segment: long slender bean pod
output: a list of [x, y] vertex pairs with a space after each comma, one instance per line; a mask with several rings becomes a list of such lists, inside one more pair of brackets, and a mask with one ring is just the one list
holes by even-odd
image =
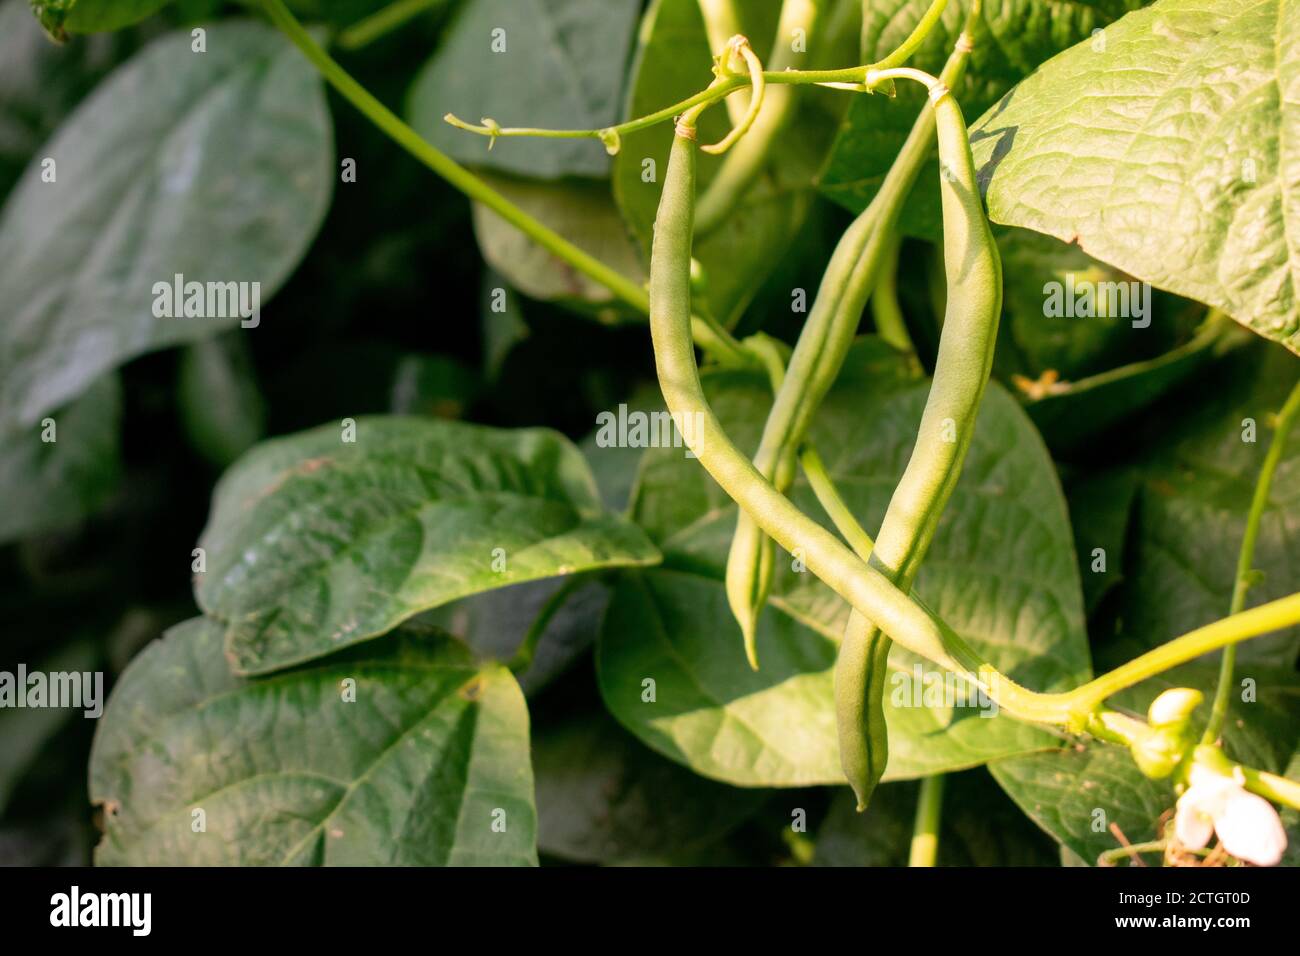
[[[784, 492], [795, 474], [795, 456], [825, 395], [839, 373], [858, 326], [865, 305], [886, 262], [903, 205], [933, 147], [934, 115], [929, 108], [923, 109], [876, 196], [842, 236], [825, 271], [814, 304], [791, 357], [786, 381], [776, 395], [753, 463]], [[754, 669], [758, 667], [756, 644], [757, 621], [768, 594], [774, 560], [770, 541], [743, 512], [738, 518], [726, 569], [727, 599], [741, 629], [746, 656]], [[961, 81], [972, 45], [964, 32], [940, 76], [950, 88]]]
[[[948, 86], [932, 80], [930, 87], [939, 147], [945, 270], [949, 294], [934, 376], [911, 458], [889, 504], [870, 561], [905, 592], [909, 590], [959, 477], [974, 431], [978, 411], [991, 368], [1001, 306], [1002, 282], [1000, 259], [982, 204], [963, 115]], [[835, 667], [835, 693], [842, 765], [863, 810], [883, 771], [887, 758], [883, 697], [891, 640], [865, 616], [854, 609], [850, 615]]]

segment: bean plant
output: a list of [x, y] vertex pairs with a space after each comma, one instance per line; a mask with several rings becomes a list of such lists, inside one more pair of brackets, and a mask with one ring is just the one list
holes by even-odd
[[1300, 794], [1300, 551], [1299, 215], [1288, 214], [1292, 142], [1284, 77], [1300, 28], [1275, 0], [1251, 8], [1173, 0], [551, 0], [249, 0], [6, 0], [0, 7], [0, 371], [5, 599], [23, 672], [106, 674], [112, 691], [90, 731], [13, 679], [1, 713], [0, 816], [23, 860], [140, 864], [534, 865], [544, 863], [1270, 866], [1294, 861]]

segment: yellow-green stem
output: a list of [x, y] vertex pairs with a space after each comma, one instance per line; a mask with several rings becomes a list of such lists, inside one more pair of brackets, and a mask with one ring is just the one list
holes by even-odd
[[[1268, 503], [1273, 476], [1282, 457], [1289, 432], [1300, 413], [1300, 382], [1298, 380], [1277, 416], [1276, 428], [1255, 486], [1239, 553], [1229, 614], [1237, 614], [1244, 606], [1246, 595], [1253, 581], [1252, 563], [1261, 520]], [[1213, 743], [1219, 736], [1228, 711], [1235, 661], [1235, 645], [1229, 645], [1223, 652], [1217, 686], [1210, 716], [1202, 738], [1202, 743]]]
[[921, 779], [920, 789], [909, 855], [909, 867], [932, 867], [936, 864], [945, 775], [937, 774]]

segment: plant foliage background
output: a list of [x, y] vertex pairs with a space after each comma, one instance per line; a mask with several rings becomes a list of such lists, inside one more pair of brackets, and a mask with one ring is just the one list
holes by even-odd
[[[905, 862], [918, 776], [950, 772], [940, 863], [1033, 865], [1092, 860], [1118, 843], [1096, 812], [1134, 842], [1153, 838], [1173, 791], [1141, 776], [1123, 751], [938, 706], [891, 707], [888, 779], [866, 815], [856, 815], [837, 760], [830, 671], [847, 607], [784, 559], [759, 629], [761, 672], [747, 668], [721, 583], [736, 508], [681, 449], [605, 447], [595, 439], [599, 413], [660, 409], [644, 319], [414, 162], [333, 92], [257, 11], [211, 0], [79, 2], [52, 46], [23, 0], [0, 0], [0, 661], [48, 670], [103, 670], [114, 694], [99, 722], [58, 710], [0, 710], [0, 863], [77, 863], [97, 863], [718, 864], [890, 865]], [[1275, 411], [1297, 378], [1296, 113], [1286, 107], [1300, 26], [1280, 5], [988, 0], [962, 100], [1006, 267], [1005, 306], [995, 374], [964, 473], [915, 590], [1008, 675], [1037, 689], [1062, 689], [1226, 612], [1247, 511]], [[429, 139], [523, 208], [640, 284], [659, 190], [643, 180], [643, 159], [666, 157], [668, 126], [630, 135], [613, 158], [594, 141], [485, 140], [443, 124], [444, 112], [520, 125], [598, 127], [661, 107], [707, 85], [710, 53], [695, 0], [448, 0], [356, 50], [346, 30], [384, 5], [378, 0], [294, 0], [350, 71]], [[903, 88], [896, 99], [802, 88], [786, 145], [729, 222], [697, 247], [714, 313], [738, 331], [797, 335], [794, 289], [812, 296], [837, 235], [874, 194], [924, 99]], [[909, 452], [927, 389], [899, 354], [865, 334], [816, 422], [816, 443], [865, 528], [876, 528]], [[1266, 770], [1298, 772], [1296, 631], [1243, 645], [1237, 671], [1258, 689], [1228, 720], [1228, 750]], [[943, 298], [935, 168], [923, 173], [904, 216], [898, 291], [924, 366], [932, 362]], [[812, 66], [866, 63], [897, 45], [927, 5], [916, 0], [840, 0]], [[1300, 577], [1300, 441], [1280, 465], [1257, 548], [1255, 602], [1291, 593]], [[154, 318], [147, 289], [173, 276], [260, 279], [262, 321]], [[1071, 274], [1156, 285], [1152, 323], [1043, 316], [1043, 285]], [[726, 427], [752, 453], [771, 399], [762, 377], [713, 369], [704, 382]], [[965, 14], [955, 0], [914, 63], [937, 73]], [[1138, 710], [1169, 681], [1213, 690], [1212, 661], [1136, 688], [1125, 703]], [[748, 36], [772, 36], [776, 3], [745, 3]], [[1194, 92], [1229, 61], [1246, 65], [1208, 101]], [[910, 699], [914, 660], [896, 648], [891, 662]], [[700, 135], [717, 139], [727, 119], [714, 109]], [[40, 180], [44, 158], [57, 159], [58, 188]], [[790, 494], [814, 514], [812, 491], [797, 481]], [[493, 55], [487, 37], [499, 25], [510, 46]], [[208, 833], [190, 831], [193, 807], [206, 810]], [[58, 442], [40, 442], [42, 420], [54, 418]], [[355, 421], [357, 443], [339, 443], [343, 419]], [[357, 682], [357, 703], [339, 703], [345, 679]], [[206, 53], [192, 52], [193, 27], [206, 29]], [[515, 657], [532, 629], [537, 653]]]

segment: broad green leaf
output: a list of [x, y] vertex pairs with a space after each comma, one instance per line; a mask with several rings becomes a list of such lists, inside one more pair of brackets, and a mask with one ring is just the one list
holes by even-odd
[[[937, 862], [938, 866], [1056, 866], [1055, 849], [1006, 797], [983, 769], [945, 776]], [[919, 786], [908, 781], [878, 787], [866, 812], [858, 813], [852, 792], [840, 789], [832, 800], [829, 813], [817, 831], [813, 865], [845, 867], [894, 867], [907, 866]]]
[[[1068, 4], [1046, 0], [985, 0], [967, 73], [957, 95], [967, 119], [971, 121], [1042, 62], [1142, 4], [1143, 0], [1077, 0]], [[863, 96], [854, 98], [819, 185], [823, 194], [857, 213], [872, 200], [925, 102], [925, 93], [916, 83], [898, 83], [897, 97]], [[931, 0], [875, 0], [864, 6], [861, 63], [882, 59], [905, 39], [929, 7]], [[965, 20], [972, 0], [951, 0], [939, 23], [908, 64], [935, 74], [941, 71]], [[942, 232], [935, 164], [921, 174], [900, 224], [906, 234], [936, 240]]]
[[461, 597], [515, 583], [598, 568], [648, 564], [659, 555], [638, 527], [603, 510], [589, 471], [579, 452], [559, 434], [543, 430], [507, 431], [444, 421], [394, 417], [362, 417], [265, 443], [248, 453], [223, 478], [216, 489], [211, 516], [199, 544], [206, 551], [207, 571], [196, 578], [196, 598], [206, 614], [226, 624], [228, 651], [238, 672], [263, 673], [311, 659], [386, 633], [406, 618]]
[[116, 375], [108, 375], [92, 386], [85, 394], [62, 409], [29, 426], [9, 429], [0, 444], [0, 493], [5, 505], [0, 510], [0, 543], [70, 526], [98, 510], [116, 491], [121, 474], [120, 447], [121, 387]]
[[569, 860], [607, 864], [639, 859], [671, 849], [675, 853], [689, 853], [704, 848], [739, 825], [756, 810], [765, 795], [760, 791], [734, 789], [702, 779], [647, 749], [605, 715], [585, 713], [566, 718], [552, 726], [534, 729], [533, 740], [538, 820], [538, 846], [542, 852]]
[[[647, 274], [609, 194], [607, 181], [569, 179], [556, 184], [488, 174], [484, 178], [517, 206], [583, 250], [638, 285], [645, 284]], [[559, 302], [592, 313], [603, 322], [615, 322], [630, 308], [617, 301], [609, 290], [550, 253], [482, 204], [473, 204], [474, 230], [483, 258], [518, 291], [534, 299]]]
[[567, 176], [604, 176], [609, 168], [609, 157], [599, 140], [588, 138], [566, 139], [500, 138], [492, 140], [452, 127], [442, 119], [449, 112], [472, 124], [489, 117], [501, 125], [571, 129], [601, 129], [616, 122], [620, 95], [640, 0], [475, 0], [464, 7], [438, 50], [417, 76], [409, 95], [407, 114], [413, 126], [428, 140], [461, 162], [543, 179]]
[[[221, 627], [200, 617], [178, 625], [138, 656], [119, 680], [99, 726], [90, 762], [90, 799], [104, 807], [104, 837], [95, 854], [99, 865], [528, 865], [536, 863], [532, 770], [528, 754], [528, 709], [510, 673], [498, 665], [476, 666], [463, 646], [434, 630], [406, 627], [392, 639], [262, 681], [233, 677], [224, 658]], [[206, 829], [196, 827], [200, 809]]]
[[[1083, 858], [1088, 865], [1095, 864], [1100, 853], [1120, 846], [1110, 827], [1115, 824], [1131, 844], [1160, 838], [1157, 822], [1176, 802], [1171, 780], [1152, 780], [1140, 774], [1127, 748], [1086, 739], [1064, 749], [991, 762], [989, 770], [1024, 812], [1056, 840]], [[1252, 767], [1277, 773], [1285, 770], [1300, 730], [1300, 682], [1292, 671], [1251, 668], [1257, 698], [1249, 703], [1233, 697], [1222, 735], [1227, 756]], [[1180, 667], [1121, 694], [1110, 703], [1143, 714], [1156, 694], [1175, 685], [1203, 689], [1207, 700], [1192, 719], [1198, 734], [1208, 713], [1217, 677], [1216, 663]]]
[[[707, 272], [710, 307], [729, 325], [736, 319], [788, 247], [813, 199], [812, 187], [846, 103], [842, 93], [805, 87], [795, 89], [794, 118], [779, 138], [768, 167], [727, 222], [706, 237], [697, 237], [693, 253]], [[707, 87], [712, 79], [712, 56], [697, 0], [654, 0], [645, 14], [625, 115], [629, 119], [658, 111]], [[614, 196], [647, 261], [673, 129], [671, 121], [625, 136], [613, 165]], [[841, 67], [852, 62], [859, 3], [855, 0], [820, 3], [821, 14], [797, 66], [806, 69]], [[773, 42], [789, 42], [775, 36], [779, 4], [742, 4], [742, 27], [765, 64]], [[700, 117], [699, 140], [705, 143], [719, 141], [730, 127], [726, 109], [718, 105]], [[698, 165], [699, 189], [704, 190], [722, 160], [701, 154]]]
[[1300, 353], [1300, 316], [1295, 289], [1300, 266], [1300, 228], [1290, 190], [1296, 164], [1297, 117], [1287, 104], [1300, 61], [1300, 19], [1288, 4], [1271, 0], [1244, 7], [1187, 0], [1160, 0], [1106, 28], [1103, 33], [1062, 53], [1017, 87], [974, 125], [972, 139], [992, 218], [1075, 242], [1091, 255], [1157, 287], [1218, 307], [1257, 333]]
[[[0, 334], [0, 417], [6, 423], [28, 424], [82, 392], [105, 371], [145, 352], [206, 337], [241, 324], [237, 310], [215, 300], [210, 318], [155, 318], [156, 284], [173, 284], [176, 274], [198, 283], [258, 282], [262, 307], [288, 276], [316, 232], [330, 197], [334, 173], [330, 122], [319, 78], [298, 52], [266, 25], [231, 20], [208, 27], [206, 54], [192, 53], [189, 33], [173, 33], [156, 40], [111, 75], [78, 108], [36, 156], [0, 213], [0, 296], [9, 309]], [[43, 182], [42, 158], [55, 160], [55, 182]]]
[[199, 341], [181, 351], [178, 374], [177, 397], [181, 421], [193, 446], [210, 462], [224, 469], [264, 436], [266, 411], [263, 398], [257, 384], [246, 344], [235, 332], [220, 337]]
[[[746, 665], [737, 628], [728, 610], [721, 583], [737, 510], [698, 465], [675, 449], [647, 451], [631, 512], [664, 551], [664, 567], [625, 577], [618, 585], [597, 646], [597, 666], [602, 695], [614, 716], [651, 747], [709, 777], [750, 787], [842, 783], [833, 716], [831, 668], [848, 607], [780, 551], [770, 604], [758, 621], [759, 673]], [[1079, 582], [1065, 505], [1051, 462], [1021, 409], [996, 386], [985, 401], [967, 464], [916, 584], [916, 594], [1013, 679], [1042, 690], [1072, 686], [1089, 674]], [[871, 338], [860, 343], [814, 425], [813, 438], [850, 507], [868, 529], [877, 528], [912, 446], [929, 384], [910, 380], [898, 355]], [[967, 702], [925, 695], [943, 674], [921, 663], [896, 646], [887, 696], [890, 749], [889, 780], [975, 766], [993, 757], [1054, 746], [1054, 737]], [[756, 375], [712, 372], [705, 386], [721, 421], [743, 450], [755, 448], [771, 398], [767, 384]], [[815, 499], [800, 477], [790, 495], [808, 514], [821, 515]]]
[[[1239, 551], [1258, 475], [1273, 435], [1272, 418], [1300, 376], [1300, 362], [1279, 348], [1264, 345], [1234, 353], [1214, 366], [1213, 387], [1170, 398], [1168, 415], [1153, 416], [1144, 452], [1133, 464], [1142, 476], [1124, 558], [1127, 576], [1121, 596], [1119, 640], [1111, 642], [1107, 652], [1113, 659], [1131, 656], [1227, 615]], [[1275, 473], [1256, 544], [1253, 565], [1262, 577], [1247, 593], [1247, 607], [1292, 594], [1300, 578], [1300, 436], [1293, 434]], [[1237, 649], [1242, 661], [1293, 667], [1300, 642], [1300, 628], [1248, 641]]]
[[64, 39], [70, 33], [89, 33], [116, 30], [149, 17], [168, 4], [171, 0], [30, 0], [31, 11], [52, 38]]

